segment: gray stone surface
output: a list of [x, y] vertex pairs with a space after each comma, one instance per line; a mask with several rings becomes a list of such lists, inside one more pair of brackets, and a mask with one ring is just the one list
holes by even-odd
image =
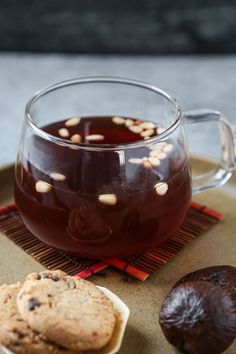
[[[236, 124], [236, 56], [202, 57], [178, 57], [170, 56], [166, 57], [146, 56], [104, 56], [60, 55], [0, 54], [0, 121], [1, 125], [0, 136], [0, 164], [11, 162], [15, 160], [18, 142], [20, 138], [20, 132], [24, 117], [24, 109], [27, 99], [37, 90], [54, 82], [75, 77], [98, 75], [105, 75], [127, 77], [142, 80], [156, 85], [175, 96], [184, 110], [199, 108], [212, 108], [222, 111], [232, 123]], [[207, 154], [211, 156], [217, 156], [219, 152], [218, 136], [217, 129], [211, 125], [187, 127], [191, 151]]]

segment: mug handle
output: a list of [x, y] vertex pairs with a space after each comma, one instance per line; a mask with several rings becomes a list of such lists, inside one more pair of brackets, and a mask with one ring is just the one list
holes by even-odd
[[197, 176], [193, 178], [193, 182], [197, 183], [197, 185], [193, 187], [193, 194], [196, 194], [204, 190], [215, 187], [221, 186], [227, 182], [230, 178], [232, 174], [235, 165], [234, 138], [232, 129], [230, 124], [219, 111], [198, 109], [189, 111], [183, 113], [183, 116], [186, 122], [191, 124], [209, 122], [213, 121], [217, 123], [220, 131], [221, 149], [221, 158], [219, 166], [216, 170], [212, 170], [203, 175]]

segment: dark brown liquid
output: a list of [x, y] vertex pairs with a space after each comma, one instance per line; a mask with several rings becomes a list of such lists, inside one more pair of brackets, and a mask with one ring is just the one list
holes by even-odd
[[[46, 243], [71, 254], [80, 255], [85, 257], [102, 258], [136, 255], [161, 243], [177, 230], [183, 221], [191, 198], [191, 181], [189, 167], [183, 147], [178, 142], [174, 142], [169, 139], [165, 143], [173, 145], [173, 149], [167, 153], [165, 158], [160, 161], [160, 166], [152, 166], [145, 158], [149, 156], [150, 148], [145, 146], [122, 150], [109, 150], [107, 144], [123, 144], [145, 139], [124, 125], [114, 124], [109, 116], [101, 118], [83, 118], [77, 126], [67, 128], [62, 121], [42, 128], [53, 136], [59, 136], [58, 129], [65, 128], [69, 130], [68, 141], [73, 134], [80, 134], [82, 143], [102, 145], [103, 150], [88, 150], [77, 145], [78, 149], [56, 144], [35, 135], [30, 139], [28, 153], [20, 156], [16, 169], [15, 199], [25, 224], [33, 234]], [[36, 190], [36, 185], [38, 181], [48, 182], [49, 190], [45, 193]], [[92, 134], [98, 134], [103, 136], [102, 140], [90, 141], [85, 138]], [[168, 190], [163, 192], [163, 188], [156, 190], [157, 183], [163, 182], [167, 185]], [[57, 180], [51, 177], [50, 173], [59, 173], [65, 180]], [[143, 163], [136, 164], [131, 161], [135, 159], [145, 159]], [[152, 136], [156, 135], [155, 129]]]

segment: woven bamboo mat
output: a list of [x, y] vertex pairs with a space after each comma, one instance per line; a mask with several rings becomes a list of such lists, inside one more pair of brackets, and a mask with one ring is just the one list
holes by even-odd
[[129, 257], [118, 259], [109, 259], [105, 261], [97, 260], [91, 260], [78, 257], [69, 256], [51, 247], [46, 245], [33, 236], [26, 228], [21, 220], [15, 205], [10, 205], [0, 209], [0, 231], [21, 248], [44, 266], [50, 270], [57, 269], [61, 269], [71, 275], [77, 275], [83, 278], [86, 278], [103, 270], [110, 266], [112, 266], [138, 279], [143, 281], [147, 279], [149, 275], [156, 271], [170, 260], [190, 242], [201, 235], [222, 219], [223, 215], [200, 204], [192, 202], [185, 220], [182, 226], [173, 236], [160, 246], [145, 253], [137, 257]]

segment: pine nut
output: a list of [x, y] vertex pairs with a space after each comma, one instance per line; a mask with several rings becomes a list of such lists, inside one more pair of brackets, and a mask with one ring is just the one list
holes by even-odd
[[161, 141], [157, 143], [156, 146], [165, 146], [168, 144], [164, 141]]
[[80, 147], [75, 145], [71, 145], [67, 147], [71, 149], [74, 150], [80, 150]]
[[157, 194], [161, 196], [162, 196], [166, 194], [168, 190], [168, 184], [164, 182], [160, 182], [156, 184], [154, 188], [155, 188]]
[[159, 142], [157, 143], [151, 147], [152, 150], [156, 150], [161, 149], [168, 144], [165, 142]]
[[159, 166], [160, 164], [160, 160], [158, 158], [154, 157], [149, 157], [148, 159], [148, 163], [149, 161], [152, 165], [153, 166]]
[[76, 134], [72, 135], [72, 136], [70, 140], [75, 143], [80, 143], [81, 142], [81, 138], [80, 134]]
[[86, 136], [86, 140], [91, 141], [100, 141], [104, 140], [104, 136], [99, 134], [93, 134]]
[[149, 154], [150, 157], [157, 157], [158, 155], [162, 150], [160, 149], [156, 150], [151, 150]]
[[66, 128], [62, 128], [58, 130], [58, 132], [60, 136], [65, 138], [68, 137], [69, 137], [69, 132]]
[[173, 149], [173, 145], [171, 144], [167, 144], [163, 149], [164, 152], [171, 152]]
[[101, 202], [103, 204], [107, 205], [111, 205], [111, 206], [116, 204], [117, 202], [117, 198], [115, 194], [101, 194], [103, 195], [99, 195], [98, 198], [99, 202]]
[[81, 119], [78, 117], [74, 117], [69, 119], [65, 122], [65, 126], [67, 127], [71, 127], [75, 126], [79, 124]]
[[152, 129], [156, 127], [156, 125], [152, 122], [144, 122], [139, 125], [144, 129]]
[[149, 137], [155, 133], [154, 129], [148, 129], [144, 131], [140, 134], [142, 137]]
[[36, 182], [35, 187], [36, 191], [40, 193], [47, 193], [51, 191], [52, 190], [52, 186], [46, 182], [39, 180], [41, 181]]
[[121, 125], [125, 123], [125, 119], [121, 117], [117, 116], [116, 116], [112, 118], [112, 122], [118, 125]]
[[62, 181], [66, 180], [66, 176], [62, 174], [56, 172], [52, 172], [51, 174], [50, 172], [50, 177], [55, 180], [58, 181]]
[[134, 164], [142, 164], [143, 160], [139, 158], [130, 158], [128, 161], [129, 163]]
[[138, 125], [131, 125], [130, 127], [129, 125], [129, 130], [133, 132], [134, 133], [138, 134], [142, 132], [143, 129]]
[[134, 123], [134, 121], [130, 119], [126, 119], [125, 121], [125, 125], [128, 127], [133, 125]]
[[156, 131], [158, 135], [164, 132], [165, 132], [166, 129], [162, 128], [157, 128]]
[[147, 160], [144, 160], [143, 158], [143, 166], [147, 169], [152, 169], [153, 165]]
[[164, 152], [160, 152], [157, 156], [158, 159], [160, 160], [164, 160], [167, 156], [168, 155]]

